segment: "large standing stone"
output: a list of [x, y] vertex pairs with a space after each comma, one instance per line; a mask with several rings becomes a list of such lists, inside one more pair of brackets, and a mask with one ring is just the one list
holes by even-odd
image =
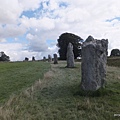
[[69, 43], [67, 49], [67, 67], [69, 68], [73, 68], [74, 66], [74, 59], [73, 46], [71, 43]]
[[54, 64], [58, 64], [58, 61], [57, 54], [54, 54]]
[[51, 55], [48, 55], [48, 62], [52, 62], [52, 58]]
[[82, 48], [82, 63], [81, 70], [82, 68], [82, 73], [81, 88], [86, 91], [95, 91], [102, 87], [104, 87], [105, 83], [106, 71], [107, 55], [108, 44], [108, 40], [105, 39], [99, 40], [94, 39], [92, 36], [89, 36], [85, 42], [83, 43]]

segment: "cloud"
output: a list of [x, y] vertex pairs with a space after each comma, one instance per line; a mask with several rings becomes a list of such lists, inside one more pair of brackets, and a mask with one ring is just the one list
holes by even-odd
[[[10, 54], [12, 60], [24, 59], [23, 58], [23, 56], [29, 56], [29, 57], [33, 55], [37, 58], [42, 58], [43, 55], [47, 56], [49, 54], [53, 54], [58, 51], [56, 46], [55, 46], [58, 38], [62, 33], [66, 32], [70, 32], [75, 34], [85, 39], [90, 35], [91, 35], [95, 38], [100, 39], [104, 38], [109, 40], [109, 51], [114, 48], [116, 48], [120, 49], [120, 44], [119, 40], [120, 36], [119, 32], [120, 30], [120, 6], [119, 8], [120, 1], [118, 0], [62, 0], [10, 0], [11, 1], [7, 0], [1, 2], [0, 11], [0, 42], [5, 42], [1, 44], [0, 43], [1, 48], [5, 51]], [[11, 45], [7, 39], [8, 38], [18, 39], [18, 37], [21, 37], [21, 42], [19, 43], [11, 43]], [[30, 13], [34, 14], [30, 17], [26, 16], [23, 12]], [[53, 40], [54, 44], [52, 45], [47, 42], [49, 40]], [[27, 42], [25, 46], [23, 42], [25, 38]], [[5, 45], [9, 46], [9, 50], [6, 46]], [[15, 48], [13, 49], [10, 48]]]
[[0, 14], [0, 24], [12, 24], [16, 23], [19, 18], [19, 17], [21, 14], [23, 10], [18, 1], [19, 0], [12, 0], [8, 1], [10, 0], [4, 0], [6, 1], [1, 1], [0, 10], [1, 11]]
[[39, 8], [39, 5], [42, 0], [18, 0], [19, 3], [24, 10], [25, 11], [30, 10], [34, 11], [34, 10]]
[[4, 53], [9, 56], [11, 61], [22, 61], [26, 58], [24, 57], [28, 57], [30, 61], [31, 59], [32, 61], [32, 56], [35, 56], [36, 60], [38, 60], [42, 59], [42, 57], [41, 55], [40, 57], [41, 53], [35, 52], [33, 52], [26, 50], [27, 45], [22, 44], [18, 43], [9, 43], [5, 44], [7, 43], [3, 43], [1, 44], [0, 45], [0, 53], [2, 51], [6, 52]]
[[26, 28], [24, 26], [20, 25], [15, 25], [17, 24], [11, 25], [12, 24], [8, 24], [4, 26], [5, 27], [0, 26], [0, 36], [1, 38], [5, 38], [14, 37], [12, 38], [17, 37], [21, 35], [24, 35], [26, 32]]
[[6, 39], [2, 38], [0, 38], [0, 44], [2, 42], [6, 42]]
[[44, 42], [46, 41], [41, 40], [37, 35], [33, 35], [29, 33], [29, 35], [28, 33], [26, 37], [29, 41], [29, 43], [28, 47], [30, 51], [43, 52], [47, 51], [48, 49], [48, 47], [46, 43]]
[[[119, 0], [113, 1], [115, 0], [110, 0], [109, 2], [106, 0], [100, 0], [102, 1], [94, 0], [89, 0], [85, 1], [81, 0], [81, 2], [78, 2], [78, 0], [73, 1], [71, 0], [67, 0], [63, 1], [68, 3], [68, 6], [65, 8], [64, 9], [56, 8], [56, 12], [55, 10], [53, 14], [55, 16], [59, 16], [55, 21], [55, 32], [57, 29], [58, 33], [59, 33], [63, 31], [64, 32], [66, 31], [74, 33], [80, 36], [84, 39], [86, 39], [88, 35], [92, 35], [96, 38], [100, 39], [104, 38], [109, 40], [109, 51], [114, 48], [120, 48], [119, 37], [120, 39], [120, 34], [118, 33], [120, 28], [120, 19], [115, 19], [116, 17], [120, 17], [120, 8], [119, 6], [120, 2]], [[106, 21], [109, 19], [114, 19], [113, 21], [109, 22]]]

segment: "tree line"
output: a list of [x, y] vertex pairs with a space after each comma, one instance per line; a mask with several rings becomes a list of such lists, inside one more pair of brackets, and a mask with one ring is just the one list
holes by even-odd
[[[69, 43], [72, 43], [73, 47], [74, 58], [76, 59], [77, 57], [81, 57], [82, 56], [81, 51], [82, 47], [81, 47], [84, 40], [80, 37], [72, 33], [64, 33], [60, 35], [59, 38], [58, 40], [57, 38], [57, 43], [58, 41], [57, 45], [59, 49], [58, 51], [60, 58], [60, 60], [66, 60], [67, 47]], [[120, 56], [120, 50], [118, 49], [112, 49], [111, 52], [110, 56]]]
[[73, 47], [74, 58], [76, 59], [77, 57], [81, 56], [81, 47], [83, 40], [82, 38], [74, 34], [70, 33], [64, 33], [60, 35], [58, 41], [57, 39], [58, 44], [57, 45], [59, 49], [58, 52], [61, 60], [66, 60], [67, 47], [69, 43], [72, 43]]
[[[57, 42], [57, 46], [59, 49], [58, 51], [60, 58], [58, 59], [62, 60], [66, 60], [67, 47], [69, 43], [72, 43], [73, 47], [74, 58], [77, 59], [75, 58], [83, 56], [81, 54], [82, 44], [84, 41], [81, 37], [72, 33], [65, 33], [61, 34], [57, 40], [58, 44]], [[10, 61], [10, 57], [5, 54], [4, 52], [0, 52], [0, 61]], [[112, 49], [111, 52], [110, 56], [120, 56], [120, 50], [118, 49]]]

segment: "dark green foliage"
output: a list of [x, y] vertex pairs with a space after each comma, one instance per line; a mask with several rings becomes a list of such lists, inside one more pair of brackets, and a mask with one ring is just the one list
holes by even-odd
[[25, 56], [25, 61], [28, 61], [30, 59], [26, 57]]
[[10, 61], [9, 55], [8, 57], [4, 52], [0, 52], [0, 61]]
[[120, 56], [120, 50], [118, 49], [114, 49], [111, 51], [111, 55], [109, 56]]
[[71, 33], [65, 33], [61, 34], [58, 40], [58, 42], [57, 46], [59, 47], [59, 52], [58, 50], [60, 57], [61, 60], [66, 60], [67, 47], [69, 43], [72, 43], [73, 45], [73, 50], [75, 59], [79, 56], [81, 56], [81, 51], [80, 46], [81, 48], [81, 43], [79, 43], [83, 41], [83, 39], [82, 38], [78, 36]]

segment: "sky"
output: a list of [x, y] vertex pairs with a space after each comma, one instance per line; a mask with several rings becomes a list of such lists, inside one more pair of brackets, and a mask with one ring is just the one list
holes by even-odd
[[27, 57], [31, 60], [33, 55], [37, 61], [41, 59], [45, 56], [46, 58], [49, 54], [53, 56], [53, 54], [58, 52], [57, 44], [57, 40], [61, 34], [66, 32], [75, 34], [79, 36], [85, 40], [90, 34], [96, 39], [108, 39], [109, 43], [108, 48], [109, 55], [111, 50], [116, 48], [120, 49], [120, 9], [119, 4], [120, 6], [120, 0], [0, 0], [0, 51], [4, 51], [6, 55], [9, 56], [11, 61], [22, 61]]

